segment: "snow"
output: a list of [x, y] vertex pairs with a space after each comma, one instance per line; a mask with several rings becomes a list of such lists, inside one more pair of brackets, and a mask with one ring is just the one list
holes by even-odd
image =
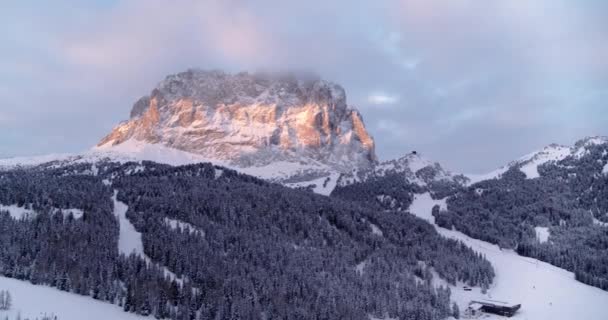
[[390, 208], [395, 208], [399, 202], [391, 196], [389, 195], [383, 195], [385, 194], [376, 196], [377, 201], [384, 205], [389, 205]]
[[[126, 216], [126, 212], [128, 211], [128, 206], [122, 202], [117, 200], [118, 191], [116, 189], [112, 198], [114, 205], [114, 213], [119, 221], [119, 241], [118, 246], [119, 252], [128, 255], [134, 253], [140, 256], [149, 264], [155, 264], [144, 252], [141, 233], [139, 233], [131, 223]], [[166, 276], [169, 276], [169, 278], [177, 281], [181, 285], [184, 281], [164, 266], [160, 266], [163, 270]]]
[[516, 166], [520, 166], [520, 170], [525, 174], [528, 179], [533, 179], [539, 177], [538, 167], [546, 163], [551, 162], [561, 161], [569, 156], [573, 156], [579, 158], [588, 153], [588, 146], [597, 145], [608, 143], [608, 139], [603, 137], [596, 137], [594, 138], [587, 138], [581, 146], [577, 148], [553, 144], [546, 147], [541, 150], [530, 153], [498, 169], [488, 173], [482, 174], [467, 174], [466, 177], [470, 179], [469, 185], [482, 181], [499, 178], [512, 167]]
[[205, 232], [201, 229], [189, 223], [173, 219], [167, 218], [164, 219], [165, 222], [170, 228], [175, 229], [179, 229], [198, 235], [204, 236]]
[[[33, 210], [26, 207], [31, 207], [31, 204], [28, 205], [21, 207], [17, 205], [0, 205], [0, 211], [8, 211], [12, 218], [18, 220], [23, 218], [27, 219], [35, 217], [38, 213]], [[83, 215], [83, 211], [80, 209], [71, 208], [69, 209], [64, 209], [54, 208], [52, 213], [61, 212], [65, 218], [71, 213], [75, 219], [80, 219]]]
[[[529, 179], [537, 178], [541, 176], [538, 171], [539, 166], [548, 162], [555, 161], [559, 161], [564, 159], [572, 154], [572, 151], [570, 147], [561, 146], [555, 145], [551, 145], [538, 152], [533, 153], [531, 157], [529, 155], [522, 158], [519, 162], [523, 163], [520, 169], [526, 176]], [[526, 158], [530, 158], [526, 160]]]
[[120, 320], [152, 319], [125, 312], [119, 306], [106, 303], [87, 297], [61, 291], [50, 287], [33, 285], [27, 282], [21, 281], [0, 276], [0, 290], [7, 290], [11, 293], [13, 305], [10, 311], [0, 311], [0, 319], [7, 317], [14, 320], [20, 313], [22, 319], [40, 317], [46, 313], [48, 315], [52, 314], [57, 316], [59, 320], [105, 320], [109, 319]]
[[550, 235], [549, 228], [545, 227], [535, 227], [536, 236], [540, 243], [544, 243], [548, 241]]
[[33, 166], [49, 162], [66, 160], [74, 156], [73, 154], [60, 153], [56, 154], [51, 154], [35, 156], [27, 157], [18, 157], [6, 158], [0, 159], [0, 168], [25, 167]]
[[[60, 164], [96, 163], [105, 160], [109, 160], [120, 163], [148, 161], [175, 166], [199, 163], [211, 163], [231, 169], [269, 181], [280, 182], [296, 175], [314, 172], [323, 172], [325, 177], [303, 182], [297, 184], [284, 184], [289, 187], [298, 187], [304, 185], [316, 184], [314, 192], [325, 195], [329, 195], [335, 187], [340, 174], [329, 166], [317, 161], [311, 161], [304, 163], [285, 161], [276, 161], [265, 165], [245, 167], [241, 167], [225, 161], [210, 158], [200, 155], [164, 146], [160, 144], [153, 144], [132, 139], [115, 146], [104, 145], [78, 154], [56, 154], [41, 156], [0, 159], [0, 171], [35, 166], [54, 161]], [[140, 165], [127, 174], [131, 174], [143, 171], [145, 167]], [[331, 179], [325, 187], [322, 186], [328, 173]], [[98, 167], [94, 165], [91, 174], [98, 174]], [[220, 173], [216, 171], [216, 179]]]
[[[498, 246], [482, 241], [471, 238], [457, 231], [444, 229], [435, 226], [438, 232], [445, 237], [462, 241], [474, 250], [484, 255], [492, 264], [497, 274], [493, 284], [487, 294], [482, 294], [480, 288], [475, 288], [471, 291], [464, 291], [462, 286], [452, 286], [452, 298], [459, 306], [464, 311], [471, 300], [490, 299], [522, 304], [522, 309], [511, 319], [558, 320], [584, 319], [589, 320], [603, 320], [608, 319], [608, 292], [586, 285], [575, 280], [573, 273], [537, 260], [520, 256], [511, 250], [501, 250]], [[437, 204], [441, 206], [445, 205], [445, 200], [434, 200], [427, 194], [416, 195], [410, 208], [410, 212], [434, 224], [434, 219], [431, 214], [432, 207]], [[489, 316], [485, 319], [503, 319], [497, 316]]]
[[597, 219], [598, 218], [593, 217], [593, 222], [594, 224], [599, 226], [602, 227], [608, 227], [608, 223], [602, 221]]
[[[312, 189], [315, 193], [327, 196], [329, 196], [336, 186], [341, 173], [336, 172], [332, 172], [329, 176], [325, 176], [315, 179], [308, 181], [299, 182], [291, 183], [285, 183], [285, 186], [292, 188], [297, 188], [301, 187], [306, 188], [306, 187], [314, 185], [313, 189]], [[249, 171], [247, 168], [245, 171]], [[329, 178], [326, 184], [325, 182]]]
[[70, 213], [76, 219], [81, 219], [84, 213], [81, 209], [69, 208], [71, 209], [55, 209], [63, 214], [64, 218], [67, 218], [69, 215]]
[[27, 219], [36, 215], [36, 212], [30, 209], [28, 209], [24, 207], [20, 207], [16, 205], [0, 205], [0, 211], [8, 211], [11, 217], [17, 220], [24, 218]]
[[509, 166], [505, 166], [491, 172], [483, 174], [465, 174], [465, 175], [469, 180], [467, 185], [471, 185], [481, 181], [496, 179], [500, 178], [509, 168]]
[[578, 149], [574, 151], [574, 156], [579, 159], [589, 154], [589, 147], [606, 144], [608, 143], [608, 137], [605, 137], [598, 136], [594, 137], [588, 137], [582, 140], [577, 143]]
[[423, 157], [416, 153], [412, 153], [395, 160], [387, 161], [379, 164], [374, 168], [374, 172], [376, 176], [383, 176], [394, 171], [406, 173], [409, 176], [407, 177], [415, 180], [416, 178], [415, 173], [424, 168], [435, 165], [435, 163]]
[[372, 234], [379, 236], [383, 236], [383, 233], [381, 229], [376, 225], [372, 223], [370, 223], [371, 231], [372, 229]]
[[367, 261], [363, 261], [355, 266], [355, 271], [356, 271], [358, 275], [363, 275], [365, 267], [366, 267], [367, 263]]
[[98, 176], [99, 173], [99, 169], [96, 164], [92, 164], [92, 171], [91, 171], [93, 176]]
[[607, 175], [608, 175], [608, 164], [607, 162], [603, 168], [602, 173], [602, 174]]
[[128, 210], [128, 206], [122, 202], [118, 201], [117, 198], [118, 191], [115, 191], [112, 199], [114, 203], [114, 213], [118, 219], [119, 223], [119, 241], [118, 245], [120, 254], [121, 252], [128, 256], [132, 253], [136, 253], [144, 258], [144, 253], [141, 233], [137, 232], [135, 228], [131, 223], [126, 216]]
[[340, 176], [340, 173], [336, 172], [332, 172], [329, 177], [329, 180], [325, 186], [322, 185], [325, 183], [325, 179], [313, 189], [315, 193], [328, 196], [332, 193], [335, 188], [337, 184], [337, 182]]
[[411, 157], [410, 156], [409, 166], [410, 170], [414, 173], [426, 167], [434, 165], [434, 163], [427, 159], [420, 156], [416, 154]]
[[432, 213], [432, 209], [435, 205], [439, 205], [440, 210], [446, 210], [447, 206], [446, 199], [438, 200], [434, 200], [428, 192], [423, 194], [416, 194], [412, 203], [410, 206], [409, 211], [419, 217], [433, 224], [435, 223], [435, 219]]

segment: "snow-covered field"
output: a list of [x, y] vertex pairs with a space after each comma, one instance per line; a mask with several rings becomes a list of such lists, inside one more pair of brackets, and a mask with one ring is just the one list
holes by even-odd
[[[453, 298], [463, 311], [470, 301], [476, 299], [489, 299], [509, 302], [522, 305], [522, 309], [511, 319], [532, 320], [608, 320], [608, 292], [581, 283], [575, 280], [573, 273], [534, 259], [522, 257], [510, 250], [501, 250], [498, 246], [471, 238], [459, 232], [436, 227], [437, 231], [445, 237], [459, 240], [466, 244], [474, 250], [486, 256], [495, 269], [497, 275], [493, 285], [485, 296], [477, 287], [472, 291], [463, 291], [462, 286], [452, 287]], [[433, 206], [437, 204], [445, 208], [445, 201], [433, 200], [428, 193], [416, 195], [409, 212], [434, 224], [434, 218], [431, 213]], [[490, 316], [485, 319], [504, 319], [497, 316]]]
[[125, 312], [118, 306], [98, 301], [88, 297], [78, 295], [60, 291], [56, 289], [44, 286], [37, 286], [26, 282], [8, 278], [0, 277], [0, 290], [7, 290], [11, 293], [12, 299], [12, 308], [8, 311], [0, 311], [0, 319], [4, 319], [8, 316], [10, 320], [15, 320], [20, 313], [22, 319], [27, 318], [34, 319], [45, 314], [57, 316], [59, 320], [137, 320], [150, 319]]

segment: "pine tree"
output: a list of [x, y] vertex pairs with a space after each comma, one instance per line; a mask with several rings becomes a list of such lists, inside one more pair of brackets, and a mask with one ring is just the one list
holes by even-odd
[[452, 308], [452, 316], [456, 319], [460, 319], [460, 311], [458, 306], [454, 301]]
[[12, 306], [12, 299], [11, 295], [9, 291], [6, 291], [4, 299], [4, 310], [10, 310]]

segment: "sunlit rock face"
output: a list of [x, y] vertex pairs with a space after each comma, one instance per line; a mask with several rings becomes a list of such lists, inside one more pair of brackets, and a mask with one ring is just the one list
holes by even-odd
[[103, 147], [115, 146], [131, 139], [162, 145], [220, 160], [226, 160], [241, 166], [263, 165], [276, 161], [290, 161], [326, 164], [343, 171], [375, 164], [374, 139], [367, 133], [360, 113], [348, 106], [344, 89], [336, 84], [308, 76], [239, 73], [233, 75], [218, 71], [189, 70], [166, 78], [147, 96], [143, 97], [134, 104], [129, 120], [118, 125], [109, 135], [102, 139], [98, 146]]

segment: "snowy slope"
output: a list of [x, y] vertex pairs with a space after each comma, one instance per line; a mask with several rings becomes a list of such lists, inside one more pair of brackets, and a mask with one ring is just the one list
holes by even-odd
[[[206, 162], [225, 167], [266, 180], [282, 183], [290, 187], [304, 187], [314, 184], [318, 186], [312, 190], [318, 193], [328, 195], [334, 188], [337, 180], [338, 172], [329, 166], [319, 162], [311, 161], [304, 163], [280, 161], [258, 166], [240, 167], [221, 160], [207, 158], [201, 155], [170, 148], [159, 144], [152, 144], [134, 140], [130, 140], [121, 144], [110, 147], [96, 147], [79, 154], [61, 154], [0, 159], [0, 171], [13, 169], [37, 166], [43, 164], [52, 163], [56, 166], [79, 163], [97, 163], [103, 161], [109, 161], [122, 163], [148, 161], [175, 166]], [[328, 176], [330, 181], [325, 188], [320, 187]]]
[[[466, 176], [470, 179], [469, 184], [501, 177], [507, 171], [513, 167], [517, 167], [525, 174], [528, 179], [532, 179], [540, 177], [538, 167], [546, 163], [560, 161], [572, 156], [578, 159], [588, 154], [590, 147], [601, 145], [606, 145], [608, 148], [608, 137], [596, 136], [598, 137], [588, 137], [576, 142], [574, 146], [565, 146], [552, 144], [542, 149], [526, 155], [494, 171], [484, 174], [467, 174]], [[603, 173], [608, 173], [608, 163], [604, 168]]]
[[[144, 252], [142, 237], [141, 233], [137, 231], [132, 223], [128, 219], [126, 215], [128, 210], [128, 206], [122, 202], [117, 200], [118, 191], [115, 192], [112, 198], [114, 206], [114, 213], [119, 222], [119, 239], [118, 246], [119, 252], [128, 255], [133, 253], [141, 257], [149, 264], [155, 264]], [[165, 276], [166, 276], [182, 285], [183, 280], [164, 266], [159, 267], [163, 269]]]
[[481, 181], [489, 180], [499, 178], [510, 168], [508, 166], [504, 166], [500, 168], [485, 174], [466, 174], [465, 176], [469, 179], [468, 183], [469, 185], [474, 184]]
[[4, 319], [7, 315], [10, 319], [15, 319], [19, 313], [22, 318], [34, 318], [46, 314], [52, 314], [57, 316], [59, 320], [121, 320], [152, 319], [125, 312], [118, 306], [98, 301], [91, 298], [60, 291], [46, 286], [38, 286], [25, 282], [0, 276], [0, 290], [8, 290], [12, 296], [13, 307], [8, 311], [0, 311], [0, 319]]
[[114, 204], [114, 213], [119, 222], [119, 239], [118, 248], [120, 253], [123, 253], [128, 256], [132, 253], [138, 254], [143, 257], [144, 253], [141, 233], [137, 232], [135, 228], [127, 218], [126, 215], [128, 209], [127, 205], [117, 200], [117, 192], [116, 190], [112, 199]]
[[425, 186], [432, 183], [439, 182], [443, 182], [463, 185], [467, 178], [461, 175], [457, 175], [445, 169], [439, 164], [428, 159], [416, 152], [413, 152], [398, 159], [391, 160], [380, 163], [371, 168], [366, 168], [359, 170], [354, 170], [351, 172], [341, 175], [337, 184], [342, 187], [369, 180], [395, 174], [403, 177], [404, 181], [421, 186]]
[[557, 145], [551, 145], [538, 152], [528, 155], [517, 161], [522, 164], [520, 170], [526, 175], [528, 179], [538, 178], [540, 176], [538, 172], [538, 167], [541, 165], [551, 161], [559, 161], [564, 159], [572, 154], [572, 151], [570, 147], [561, 146]]
[[500, 168], [484, 174], [467, 174], [466, 176], [470, 179], [469, 184], [473, 184], [482, 181], [494, 179], [498, 179], [513, 166], [520, 166], [520, 170], [525, 174], [528, 179], [537, 178], [539, 177], [538, 168], [541, 165], [551, 161], [557, 161], [565, 159], [567, 156], [571, 155], [571, 148], [557, 145], [551, 145], [539, 151], [533, 152], [522, 157]]
[[[497, 275], [492, 286], [486, 295], [482, 294], [478, 288], [472, 291], [464, 291], [461, 286], [452, 288], [453, 300], [459, 304], [461, 311], [465, 309], [469, 301], [476, 299], [490, 299], [522, 304], [522, 309], [511, 319], [548, 320], [573, 320], [577, 319], [594, 320], [603, 320], [608, 319], [608, 292], [581, 283], [575, 280], [573, 273], [534, 259], [522, 257], [510, 250], [501, 250], [498, 246], [482, 241], [471, 238], [457, 231], [440, 228], [436, 226], [437, 231], [445, 237], [459, 240], [466, 244], [474, 250], [484, 255], [492, 263]], [[433, 206], [438, 205], [445, 207], [445, 200], [433, 200], [429, 194], [418, 194], [410, 208], [410, 212], [434, 224], [434, 218], [431, 213]], [[504, 319], [497, 316], [490, 316], [484, 319]]]

